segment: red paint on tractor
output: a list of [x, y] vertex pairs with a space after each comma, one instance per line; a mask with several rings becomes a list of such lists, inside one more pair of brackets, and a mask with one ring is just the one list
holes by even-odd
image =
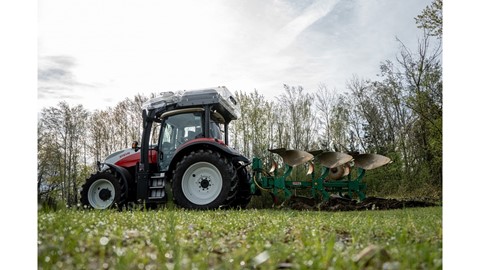
[[[139, 151], [135, 153], [127, 156], [121, 159], [115, 163], [115, 165], [120, 166], [126, 168], [134, 166], [140, 161], [140, 151]], [[149, 153], [149, 163], [156, 163], [157, 159], [157, 151], [155, 150], [150, 150]]]

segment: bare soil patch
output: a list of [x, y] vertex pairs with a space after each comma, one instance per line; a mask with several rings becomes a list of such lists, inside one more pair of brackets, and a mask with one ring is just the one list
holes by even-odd
[[331, 197], [328, 201], [317, 202], [313, 199], [304, 197], [292, 196], [289, 200], [283, 203], [281, 207], [289, 208], [297, 210], [307, 210], [330, 211], [348, 211], [371, 210], [382, 210], [399, 209], [415, 207], [428, 207], [439, 206], [439, 204], [425, 201], [415, 200], [402, 200], [373, 197], [368, 197], [364, 200], [360, 202], [360, 201], [338, 197]]

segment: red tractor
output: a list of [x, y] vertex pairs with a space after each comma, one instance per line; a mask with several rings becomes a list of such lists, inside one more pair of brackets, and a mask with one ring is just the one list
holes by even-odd
[[85, 181], [81, 193], [81, 202], [84, 206], [97, 209], [122, 208], [135, 203], [144, 204], [152, 208], [167, 201], [167, 182], [171, 188], [171, 193], [176, 204], [187, 209], [209, 209], [223, 207], [244, 207], [250, 202], [252, 180], [245, 167], [250, 164], [248, 159], [228, 145], [228, 124], [240, 116], [239, 104], [225, 86], [207, 89], [178, 92], [167, 92], [146, 102], [143, 106], [143, 131], [140, 147], [135, 141], [132, 148], [122, 150], [109, 155], [103, 163], [98, 162], [98, 171]]

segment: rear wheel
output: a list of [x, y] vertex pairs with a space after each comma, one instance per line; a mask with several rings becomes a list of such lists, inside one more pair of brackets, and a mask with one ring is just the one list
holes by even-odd
[[174, 199], [177, 204], [185, 208], [192, 209], [210, 209], [228, 205], [236, 195], [237, 189], [237, 177], [233, 165], [224, 157], [218, 153], [210, 150], [197, 150], [184, 157], [177, 165], [173, 177], [172, 190]]
[[239, 186], [237, 194], [231, 205], [234, 208], [240, 208], [244, 209], [250, 203], [252, 196], [251, 192], [251, 188], [252, 180], [250, 175], [245, 168], [239, 168], [237, 171]]
[[81, 203], [88, 208], [101, 209], [105, 209], [115, 207], [121, 208], [126, 203], [126, 188], [122, 181], [114, 174], [107, 172], [98, 172], [90, 177], [82, 187], [81, 196]]

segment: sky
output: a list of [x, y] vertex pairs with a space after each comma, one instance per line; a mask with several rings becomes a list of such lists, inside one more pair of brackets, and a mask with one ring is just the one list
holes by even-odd
[[211, 0], [145, 1], [91, 0], [72, 1], [58, 0], [38, 0], [38, 109], [56, 105], [63, 100], [72, 105], [83, 104], [88, 110], [103, 109], [135, 95], [220, 86], [225, 86], [232, 91], [252, 92], [256, 89], [269, 100], [283, 92], [283, 85], [302, 86], [307, 92], [313, 92], [322, 84], [333, 90], [343, 92], [347, 81], [354, 76], [367, 79], [378, 79], [380, 62], [394, 59], [400, 48], [397, 38], [410, 48], [414, 48], [421, 32], [416, 26], [414, 18], [432, 1], [428, 0], [307, 0], [303, 1], [285, 0]]

